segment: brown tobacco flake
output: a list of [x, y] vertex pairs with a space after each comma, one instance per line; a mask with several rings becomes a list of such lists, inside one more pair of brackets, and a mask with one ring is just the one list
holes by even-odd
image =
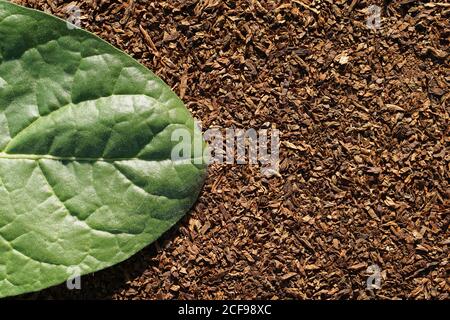
[[187, 87], [187, 83], [188, 77], [187, 73], [183, 73], [180, 80], [179, 93], [180, 98], [183, 99], [185, 95]]
[[304, 269], [309, 271], [313, 270], [317, 270], [321, 268], [320, 267], [314, 264], [309, 264], [305, 266]]
[[178, 285], [172, 285], [170, 288], [170, 290], [175, 292], [179, 291], [181, 287]]
[[396, 111], [403, 112], [405, 111], [404, 108], [401, 107], [397, 105], [391, 104], [386, 104], [384, 108], [385, 109], [391, 111]]
[[380, 221], [380, 219], [373, 209], [371, 208], [370, 207], [367, 211], [370, 217], [375, 220]]
[[148, 45], [152, 52], [154, 54], [158, 57], [160, 56], [159, 52], [147, 31], [140, 25], [139, 24], [139, 29], [142, 34], [147, 45]]
[[247, 252], [244, 251], [243, 254], [247, 260], [251, 263], [254, 263], [255, 261], [253, 257]]
[[211, 228], [211, 223], [212, 222], [208, 221], [200, 228], [199, 233], [204, 234]]
[[282, 276], [281, 278], [284, 282], [285, 281], [294, 277], [298, 274], [297, 273], [291, 272], [292, 273], [288, 273]]
[[354, 270], [359, 270], [367, 267], [367, 263], [360, 262], [362, 263], [355, 264], [349, 267], [349, 269]]

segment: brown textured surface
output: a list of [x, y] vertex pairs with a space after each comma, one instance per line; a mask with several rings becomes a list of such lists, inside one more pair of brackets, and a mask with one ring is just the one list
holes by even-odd
[[[188, 107], [207, 127], [266, 128], [272, 126], [281, 130], [281, 177], [264, 178], [257, 167], [242, 165], [214, 165], [198, 203], [189, 216], [162, 239], [124, 263], [82, 279], [82, 291], [70, 291], [61, 285], [23, 298], [204, 299], [295, 299], [384, 298], [449, 299], [450, 190], [449, 67], [450, 6], [446, 1], [431, 3], [419, 1], [299, 1], [253, 0], [93, 1], [14, 0], [19, 3], [67, 18], [66, 6], [70, 3], [81, 5], [82, 26], [127, 52], [153, 70], [182, 96]], [[367, 7], [375, 2], [382, 7], [382, 29], [375, 32], [366, 28]], [[380, 290], [366, 291], [367, 267], [373, 264], [380, 265], [383, 278]]]

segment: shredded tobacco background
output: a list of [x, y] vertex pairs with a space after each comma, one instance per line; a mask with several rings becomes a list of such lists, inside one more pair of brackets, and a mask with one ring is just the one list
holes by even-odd
[[[445, 1], [306, 1], [243, 0], [233, 1], [208, 0], [138, 1], [64, 1], [14, 0], [19, 4], [46, 11], [68, 20], [70, 4], [80, 6], [82, 26], [128, 53], [154, 71], [180, 95], [204, 127], [256, 129], [275, 128], [281, 130], [280, 177], [264, 178], [256, 165], [213, 165], [199, 201], [189, 216], [159, 241], [122, 264], [82, 278], [82, 290], [69, 291], [64, 285], [20, 297], [27, 299], [89, 298], [94, 299], [369, 299], [378, 298], [449, 299], [450, 189], [449, 67], [450, 5]], [[381, 290], [366, 290], [367, 267], [375, 264], [381, 268]], [[368, 7], [373, 4], [381, 6], [381, 29], [367, 29]]]

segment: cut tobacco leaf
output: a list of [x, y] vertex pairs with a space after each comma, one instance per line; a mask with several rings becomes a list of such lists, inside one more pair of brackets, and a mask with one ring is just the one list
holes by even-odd
[[[41, 289], [64, 282], [71, 277], [93, 272], [115, 264], [126, 259], [155, 240], [177, 222], [195, 202], [204, 180], [206, 167], [202, 157], [174, 160], [170, 153], [180, 141], [172, 141], [175, 130], [182, 129], [192, 135], [188, 147], [194, 149], [195, 143], [201, 135], [192, 117], [181, 101], [164, 82], [129, 56], [88, 32], [68, 26], [66, 22], [44, 13], [0, 1], [0, 298]], [[201, 139], [200, 150], [205, 146]]]

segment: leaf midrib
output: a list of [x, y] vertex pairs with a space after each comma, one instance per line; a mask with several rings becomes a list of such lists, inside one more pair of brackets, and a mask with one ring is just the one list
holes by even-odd
[[161, 159], [147, 159], [135, 157], [119, 158], [109, 158], [75, 157], [66, 157], [47, 155], [21, 154], [11, 154], [0, 152], [0, 159], [15, 160], [30, 160], [34, 161], [45, 160], [64, 161], [73, 162], [103, 162], [110, 163], [124, 161], [143, 161], [156, 162], [169, 161], [173, 163], [180, 163], [189, 161], [193, 161], [203, 159], [203, 157], [199, 157], [183, 158], [175, 160], [169, 158]]
[[[125, 161], [138, 160], [147, 161], [144, 159], [134, 157], [122, 158], [108, 158], [76, 157], [66, 157], [47, 155], [22, 154], [11, 154], [0, 152], [0, 159], [23, 160], [32, 160], [36, 161], [41, 160], [67, 161], [80, 162], [110, 162]], [[156, 160], [146, 160], [148, 161], [154, 161]], [[161, 159], [164, 160], [171, 160], [169, 159]]]

